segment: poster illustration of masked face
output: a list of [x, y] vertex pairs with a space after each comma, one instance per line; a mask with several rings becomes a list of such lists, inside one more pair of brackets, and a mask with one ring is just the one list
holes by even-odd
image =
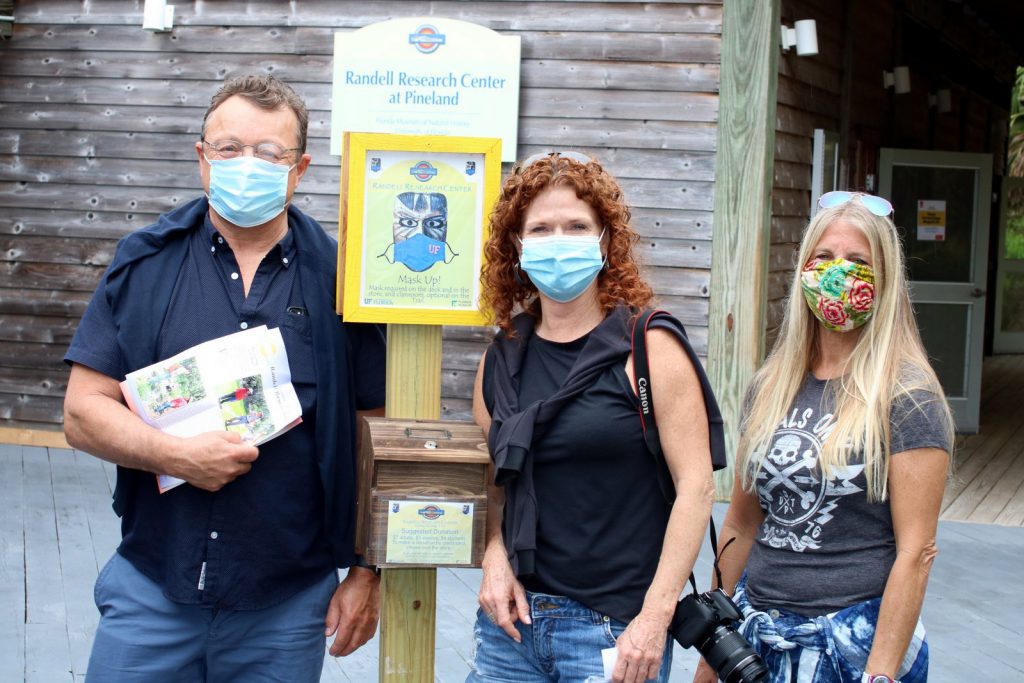
[[[392, 229], [393, 243], [393, 256], [389, 261], [405, 265], [412, 272], [424, 272], [439, 262], [447, 263], [457, 255], [447, 244], [448, 202], [445, 194], [437, 192], [402, 192], [395, 197]], [[382, 256], [387, 256], [387, 250]]]
[[479, 274], [482, 265], [484, 180], [478, 166], [472, 175], [466, 171], [468, 160], [480, 164], [484, 157], [476, 153], [450, 152], [413, 153], [395, 150], [366, 153], [361, 213], [359, 304], [369, 307], [398, 309], [478, 312]]

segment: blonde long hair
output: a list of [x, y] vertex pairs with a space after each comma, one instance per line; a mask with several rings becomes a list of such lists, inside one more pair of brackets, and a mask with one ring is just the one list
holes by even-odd
[[941, 387], [927, 359], [910, 302], [903, 255], [893, 222], [870, 213], [859, 200], [853, 200], [834, 208], [820, 210], [807, 227], [800, 247], [798, 263], [791, 284], [781, 332], [768, 359], [753, 377], [738, 452], [737, 465], [743, 487], [751, 492], [777, 426], [786, 416], [819, 351], [819, 338], [822, 328], [807, 305], [801, 291], [801, 272], [828, 227], [842, 219], [860, 229], [869, 243], [875, 279], [873, 312], [843, 368], [841, 379], [831, 382], [835, 425], [823, 442], [819, 463], [826, 477], [847, 464], [850, 455], [863, 451], [869, 501], [881, 501], [887, 498], [887, 475], [889, 462], [890, 408], [894, 400], [909, 400], [908, 405], [920, 407], [922, 400], [939, 402], [946, 419], [947, 443], [953, 444], [952, 418]]

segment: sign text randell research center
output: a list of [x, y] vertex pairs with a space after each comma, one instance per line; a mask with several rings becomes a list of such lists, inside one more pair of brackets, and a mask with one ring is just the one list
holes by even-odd
[[340, 155], [343, 132], [361, 132], [502, 138], [502, 161], [515, 161], [517, 146], [520, 58], [520, 37], [504, 36], [482, 26], [458, 20], [430, 17], [395, 19], [377, 23], [352, 32], [335, 34], [332, 102], [331, 153]]

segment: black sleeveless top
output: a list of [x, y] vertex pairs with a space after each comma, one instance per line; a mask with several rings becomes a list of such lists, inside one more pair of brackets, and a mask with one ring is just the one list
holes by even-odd
[[[536, 553], [533, 574], [520, 577], [528, 591], [567, 596], [603, 614], [628, 623], [638, 614], [657, 567], [670, 511], [659, 488], [654, 458], [644, 444], [638, 410], [638, 402], [625, 371], [626, 351], [620, 361], [603, 370], [591, 386], [566, 404], [553, 420], [535, 430], [532, 444], [533, 476], [537, 505]], [[519, 385], [519, 405], [525, 406], [557, 393], [589, 337], [562, 344], [531, 336], [526, 350]], [[493, 413], [495, 360], [490, 352], [484, 366], [483, 393], [488, 410]]]

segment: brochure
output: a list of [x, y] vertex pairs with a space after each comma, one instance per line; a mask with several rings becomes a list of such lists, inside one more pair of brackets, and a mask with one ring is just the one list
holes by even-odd
[[[238, 433], [244, 441], [257, 445], [267, 442], [301, 422], [301, 408], [291, 380], [286, 350], [280, 330], [259, 326], [200, 344], [170, 358], [128, 374], [121, 386], [129, 408], [148, 424], [167, 433], [182, 437], [194, 436], [208, 431], [225, 430]], [[185, 482], [167, 475], [157, 475], [157, 484], [161, 493]]]

